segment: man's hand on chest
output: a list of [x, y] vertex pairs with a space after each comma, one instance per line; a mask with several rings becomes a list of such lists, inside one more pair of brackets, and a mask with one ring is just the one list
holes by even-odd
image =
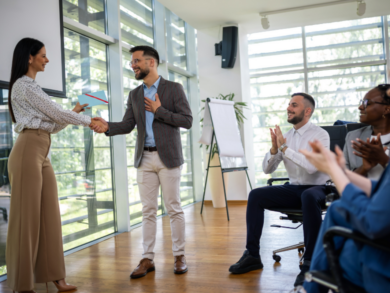
[[155, 114], [157, 110], [161, 105], [161, 103], [158, 95], [156, 92], [155, 97], [155, 101], [152, 100], [146, 97], [144, 97], [145, 105], [145, 110], [151, 112]]

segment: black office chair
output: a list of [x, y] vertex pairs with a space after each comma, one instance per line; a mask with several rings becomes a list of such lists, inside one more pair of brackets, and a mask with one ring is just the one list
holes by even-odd
[[[347, 133], [347, 129], [346, 125], [335, 125], [331, 126], [322, 126], [322, 128], [328, 132], [330, 137], [330, 148], [333, 152], [337, 144], [342, 150], [345, 143], [345, 138]], [[288, 220], [294, 223], [301, 223], [295, 227], [289, 227], [278, 225], [271, 225], [271, 227], [281, 228], [296, 229], [300, 227], [303, 223], [303, 213], [301, 209], [268, 209], [271, 211], [279, 212], [284, 215], [279, 218], [282, 220]], [[298, 249], [299, 254], [300, 253], [304, 252], [304, 242], [298, 242], [300, 243], [277, 249], [273, 251], [273, 259], [277, 262], [281, 262], [281, 256], [277, 253]], [[267, 186], [272, 186], [272, 183], [278, 181], [288, 181], [290, 178], [270, 178], [267, 182]], [[332, 197], [333, 195], [329, 189], [329, 196]], [[324, 214], [326, 211], [326, 207], [322, 211]], [[359, 123], [362, 127], [367, 125]], [[302, 261], [303, 256], [302, 254], [301, 259]]]
[[367, 293], [363, 288], [359, 287], [343, 278], [342, 270], [339, 261], [339, 251], [336, 251], [333, 241], [334, 237], [340, 236], [345, 238], [352, 239], [356, 242], [371, 246], [380, 250], [390, 253], [390, 246], [382, 241], [374, 241], [349, 229], [342, 227], [332, 227], [324, 233], [323, 243], [324, 249], [327, 255], [327, 258], [329, 263], [330, 271], [308, 271], [305, 276], [307, 282], [315, 282], [335, 291], [341, 293], [347, 293], [351, 292], [358, 293]]
[[347, 132], [353, 131], [363, 127], [369, 126], [369, 125], [362, 123], [349, 123], [345, 125], [347, 129]]

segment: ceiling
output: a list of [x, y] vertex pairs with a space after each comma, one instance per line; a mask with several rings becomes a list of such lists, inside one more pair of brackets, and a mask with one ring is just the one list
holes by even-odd
[[[157, 0], [162, 4], [198, 30], [219, 26], [233, 24], [238, 24], [249, 33], [263, 31], [261, 26], [259, 12], [270, 11], [334, 1], [336, 0], [232, 0]], [[283, 13], [269, 16], [270, 26], [270, 30], [328, 22], [355, 19], [359, 18], [356, 13], [357, 3], [345, 3], [326, 7]], [[384, 14], [390, 15], [390, 0], [364, 0], [367, 4], [367, 9], [364, 17], [376, 16]]]

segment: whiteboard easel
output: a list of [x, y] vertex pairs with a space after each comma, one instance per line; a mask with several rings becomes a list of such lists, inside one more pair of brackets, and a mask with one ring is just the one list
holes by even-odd
[[[240, 136], [237, 122], [234, 111], [234, 102], [218, 100], [207, 98], [205, 107], [204, 128], [200, 142], [205, 144], [210, 145], [210, 150], [205, 181], [201, 210], [202, 215], [206, 190], [209, 171], [209, 168], [221, 167], [221, 171], [226, 208], [228, 221], [230, 220], [229, 216], [228, 207], [224, 178], [223, 173], [239, 171], [245, 171], [251, 189], [252, 191], [252, 187], [247, 170], [248, 169]], [[210, 161], [211, 161], [214, 138], [217, 145], [219, 156], [220, 166], [210, 166]], [[225, 105], [218, 108], [217, 104]], [[217, 115], [213, 120], [213, 113]], [[220, 140], [220, 144], [218, 144], [218, 137]], [[209, 106], [211, 102], [213, 106]], [[211, 143], [210, 140], [210, 134], [211, 136]]]

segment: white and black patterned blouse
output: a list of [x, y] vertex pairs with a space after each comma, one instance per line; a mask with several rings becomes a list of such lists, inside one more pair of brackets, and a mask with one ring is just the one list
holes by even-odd
[[58, 104], [52, 101], [50, 98], [34, 80], [25, 75], [15, 82], [12, 89], [11, 100], [14, 114], [16, 121], [15, 130], [18, 134], [24, 129], [41, 129], [49, 132], [50, 133], [57, 133], [69, 124], [87, 126], [89, 126], [91, 122], [91, 117], [87, 116], [81, 115], [71, 110], [65, 110]]

